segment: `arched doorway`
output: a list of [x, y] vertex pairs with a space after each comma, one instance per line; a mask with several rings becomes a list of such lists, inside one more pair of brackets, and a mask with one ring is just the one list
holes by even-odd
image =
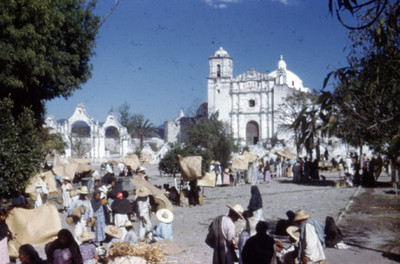
[[117, 157], [120, 153], [120, 137], [119, 132], [117, 128], [113, 126], [110, 126], [105, 129], [105, 147], [106, 153], [110, 154], [107, 156], [113, 156], [117, 155]]
[[83, 121], [77, 121], [72, 124], [71, 131], [71, 136], [70, 134], [72, 156], [77, 158], [88, 157], [90, 156], [91, 144], [90, 136], [91, 132], [90, 126], [85, 122]]
[[251, 121], [247, 123], [246, 128], [246, 145], [256, 145], [259, 139], [259, 127], [258, 123], [254, 121]]

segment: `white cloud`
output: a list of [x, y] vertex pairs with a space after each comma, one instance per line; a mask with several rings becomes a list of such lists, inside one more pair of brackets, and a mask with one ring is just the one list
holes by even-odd
[[286, 6], [292, 5], [296, 4], [297, 1], [295, 0], [270, 0], [273, 2], [278, 2]]
[[228, 4], [235, 3], [239, 3], [243, 0], [202, 0], [208, 5], [216, 9], [223, 9], [228, 7]]

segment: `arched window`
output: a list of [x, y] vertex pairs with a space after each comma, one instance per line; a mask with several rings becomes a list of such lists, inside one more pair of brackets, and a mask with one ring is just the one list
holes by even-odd
[[217, 68], [217, 77], [221, 77], [221, 67], [218, 63]]

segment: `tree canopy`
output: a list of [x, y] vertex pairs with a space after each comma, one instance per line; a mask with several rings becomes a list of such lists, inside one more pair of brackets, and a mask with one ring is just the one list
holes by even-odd
[[75, 0], [2, 0], [0, 4], [0, 98], [10, 97], [15, 102], [14, 115], [24, 111], [24, 107], [32, 107], [36, 118], [41, 121], [44, 113], [44, 102], [59, 96], [67, 98], [72, 95], [73, 91], [80, 88], [90, 77], [91, 69], [90, 58], [94, 53], [95, 39], [98, 29], [99, 17], [93, 14], [96, 1]]
[[30, 109], [24, 108], [22, 112], [17, 118], [12, 113], [14, 106], [13, 100], [6, 98], [0, 101], [0, 179], [0, 197], [9, 197], [14, 192], [23, 192], [30, 177], [38, 171], [40, 163], [44, 161], [45, 150], [41, 147], [43, 143], [37, 130], [33, 113]]

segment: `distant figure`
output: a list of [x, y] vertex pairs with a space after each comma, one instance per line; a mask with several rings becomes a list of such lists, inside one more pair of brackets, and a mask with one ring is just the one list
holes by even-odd
[[263, 206], [262, 201], [262, 197], [258, 188], [256, 185], [252, 185], [251, 188], [251, 197], [249, 201], [249, 205], [248, 205], [247, 209], [251, 211], [254, 216], [255, 217], [259, 220], [264, 220], [262, 209]]
[[264, 178], [264, 182], [269, 183], [271, 180], [271, 167], [268, 160], [267, 162], [266, 160], [266, 163], [263, 169]]
[[73, 190], [73, 188], [71, 184], [71, 178], [70, 178], [67, 176], [63, 179], [61, 189], [62, 191], [63, 207], [65, 213], [70, 207], [72, 203], [71, 193]]
[[313, 163], [311, 165], [311, 179], [314, 181], [319, 181], [319, 163], [317, 159], [315, 159]]
[[242, 255], [243, 259], [243, 264], [267, 264], [271, 263], [271, 260], [274, 254], [274, 246], [275, 244], [274, 239], [267, 234], [268, 226], [267, 222], [263, 221], [259, 221], [256, 227], [257, 234], [249, 238], [246, 243], [243, 249]]
[[301, 181], [301, 177], [302, 169], [301, 157], [297, 158], [295, 163], [292, 168], [293, 176], [293, 182], [298, 183], [302, 182]]
[[19, 259], [22, 264], [46, 264], [46, 261], [40, 258], [39, 254], [38, 253], [34, 248], [33, 246], [29, 244], [25, 244], [25, 245], [20, 246], [19, 251]]

